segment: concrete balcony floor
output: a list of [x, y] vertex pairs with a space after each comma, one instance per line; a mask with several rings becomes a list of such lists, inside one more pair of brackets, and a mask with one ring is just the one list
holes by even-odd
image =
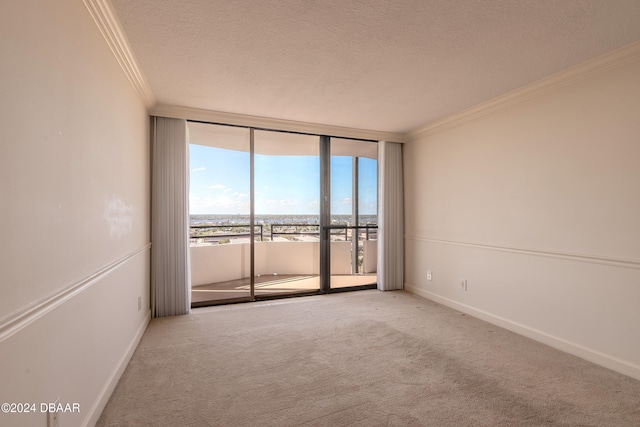
[[[288, 274], [274, 275], [268, 274], [255, 277], [255, 295], [258, 296], [291, 294], [309, 292], [319, 289], [320, 284], [319, 275], [300, 275]], [[250, 278], [245, 278], [202, 285], [192, 287], [192, 303], [198, 305], [208, 302], [217, 303], [227, 300], [232, 300], [250, 297]], [[361, 274], [357, 275], [331, 275], [331, 289], [352, 287], [375, 284], [377, 280], [376, 274]]]

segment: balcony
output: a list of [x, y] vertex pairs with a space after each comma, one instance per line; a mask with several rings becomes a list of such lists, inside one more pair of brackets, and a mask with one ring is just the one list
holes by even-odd
[[[246, 299], [250, 297], [251, 268], [250, 263], [250, 229], [248, 225], [217, 225], [213, 226], [194, 226], [191, 230], [192, 241], [190, 250], [191, 262], [192, 302], [195, 306], [219, 302]], [[254, 229], [255, 247], [255, 296], [265, 296], [313, 292], [319, 290], [319, 257], [320, 253], [319, 228], [318, 224], [268, 224], [270, 226], [256, 225]], [[345, 288], [376, 284], [377, 258], [377, 225], [367, 225], [362, 227], [332, 226], [331, 235], [331, 288]]]

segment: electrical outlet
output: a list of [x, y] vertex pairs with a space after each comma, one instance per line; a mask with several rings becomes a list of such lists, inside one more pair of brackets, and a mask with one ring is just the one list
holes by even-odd
[[139, 296], [138, 299], [138, 311], [140, 311], [142, 307], [141, 298], [141, 296]]
[[432, 279], [432, 274], [431, 270], [428, 270], [427, 273], [427, 280], [431, 281]]
[[465, 291], [467, 291], [467, 280], [465, 279], [461, 279], [459, 284], [460, 290]]
[[[59, 421], [59, 412], [55, 411], [51, 413], [51, 405], [48, 405], [47, 414], [47, 427], [58, 427], [60, 426]], [[57, 409], [59, 404], [60, 399], [61, 398], [57, 397], [54, 403], [53, 409]]]

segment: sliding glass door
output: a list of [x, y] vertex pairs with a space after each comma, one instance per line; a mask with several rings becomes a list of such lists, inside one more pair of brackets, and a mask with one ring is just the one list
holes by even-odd
[[[213, 302], [225, 302], [251, 299], [250, 225], [250, 194], [251, 190], [250, 173], [250, 148], [249, 129], [244, 128], [194, 123], [189, 123], [190, 154], [190, 190], [189, 194], [192, 306], [207, 305]], [[255, 235], [262, 236], [263, 231], [259, 227], [255, 229]]]
[[331, 289], [365, 286], [376, 284], [377, 260], [377, 144], [364, 141], [332, 138], [330, 149], [330, 170], [331, 204], [330, 212]]
[[192, 301], [194, 306], [268, 298], [293, 294], [327, 292], [373, 285], [376, 281], [377, 195], [377, 143], [190, 122], [190, 209]]
[[319, 137], [279, 132], [257, 130], [254, 134], [255, 214], [255, 224], [260, 226], [265, 232], [263, 240], [255, 244], [254, 279], [256, 296], [272, 296], [295, 293], [315, 292], [319, 291], [319, 216], [320, 178]]

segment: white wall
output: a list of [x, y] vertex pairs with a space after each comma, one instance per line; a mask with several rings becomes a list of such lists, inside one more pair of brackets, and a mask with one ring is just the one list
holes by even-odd
[[[81, 1], [25, 0], [4, 4], [0, 20], [1, 147], [0, 152], [0, 289], [0, 402], [50, 402], [59, 397], [61, 403], [80, 403], [80, 414], [60, 414], [61, 426], [91, 425], [99, 414], [149, 319], [149, 123], [148, 114]], [[46, 426], [46, 420], [39, 407], [36, 414], [0, 414], [0, 425]]]
[[[197, 286], [250, 277], [250, 243], [235, 243], [233, 244], [194, 246], [190, 247], [191, 279], [192, 286]], [[319, 242], [277, 242], [256, 242], [255, 249], [256, 262], [255, 267], [255, 274], [286, 274], [315, 275], [319, 274]], [[351, 274], [351, 242], [347, 241], [331, 242], [331, 274]]]
[[362, 242], [363, 244], [363, 273], [368, 274], [377, 272], [377, 250], [378, 244], [377, 240], [366, 240]]
[[[405, 145], [406, 289], [640, 379], [640, 189], [640, 59], [636, 59], [538, 94], [520, 102], [415, 138]], [[468, 291], [459, 290], [459, 279], [467, 279]], [[433, 281], [426, 281], [427, 270], [433, 271]]]
[[[320, 242], [279, 242], [256, 242], [256, 274], [319, 274]], [[330, 258], [331, 274], [351, 274], [351, 241], [332, 241], [330, 245]]]

